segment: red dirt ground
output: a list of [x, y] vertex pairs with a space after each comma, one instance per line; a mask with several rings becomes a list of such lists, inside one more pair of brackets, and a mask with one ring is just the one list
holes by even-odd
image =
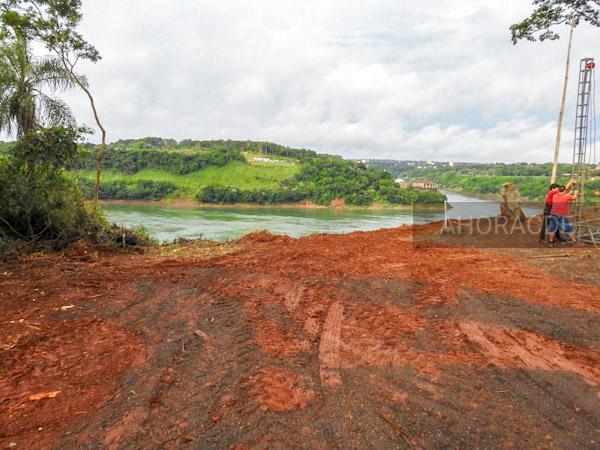
[[468, 237], [453, 238], [452, 247], [444, 246], [435, 234], [440, 224], [410, 227], [344, 235], [315, 235], [299, 239], [254, 232], [232, 245], [177, 249], [140, 254], [101, 250], [78, 244], [62, 255], [33, 255], [0, 267], [0, 447], [33, 448], [418, 448], [476, 447], [599, 448], [600, 432], [600, 254], [588, 248], [568, 248], [569, 258], [531, 258], [564, 253], [563, 249], [532, 248], [487, 250], [467, 248]]

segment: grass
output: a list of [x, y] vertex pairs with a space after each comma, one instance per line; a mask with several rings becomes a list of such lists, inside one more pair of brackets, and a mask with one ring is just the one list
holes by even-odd
[[[194, 198], [200, 189], [209, 185], [234, 187], [240, 189], [249, 189], [277, 188], [283, 180], [295, 174], [299, 169], [298, 165], [267, 163], [254, 163], [248, 164], [238, 161], [233, 161], [223, 167], [209, 167], [199, 171], [184, 175], [175, 175], [163, 170], [143, 170], [132, 175], [127, 175], [117, 172], [107, 171], [103, 173], [103, 180], [108, 181], [122, 180], [132, 182], [147, 180], [158, 181], [167, 181], [175, 184], [179, 189], [168, 197], [173, 198]], [[81, 178], [95, 179], [95, 172], [89, 171], [82, 171], [77, 173]]]

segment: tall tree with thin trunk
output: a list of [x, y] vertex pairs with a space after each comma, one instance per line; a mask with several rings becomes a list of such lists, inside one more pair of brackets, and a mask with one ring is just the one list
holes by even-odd
[[561, 133], [567, 88], [571, 48], [574, 28], [583, 23], [588, 23], [593, 26], [600, 27], [600, 0], [533, 0], [534, 9], [530, 16], [517, 23], [510, 26], [511, 37], [513, 44], [517, 44], [520, 40], [538, 41], [559, 39], [559, 35], [555, 30], [556, 26], [563, 24], [570, 26], [564, 79], [558, 119], [553, 159], [551, 183], [556, 182], [561, 137]]
[[21, 34], [44, 44], [60, 61], [63, 68], [69, 75], [70, 80], [84, 92], [89, 100], [96, 124], [101, 132], [101, 143], [98, 149], [96, 160], [96, 182], [94, 204], [94, 209], [97, 208], [101, 175], [102, 159], [106, 149], [106, 130], [100, 119], [95, 100], [85, 77], [76, 72], [77, 63], [81, 60], [96, 62], [101, 59], [98, 50], [84, 39], [77, 29], [82, 19], [81, 0], [0, 0], [0, 37]]

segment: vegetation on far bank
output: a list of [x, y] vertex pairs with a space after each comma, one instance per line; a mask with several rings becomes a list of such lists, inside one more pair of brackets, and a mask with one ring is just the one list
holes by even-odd
[[[151, 137], [137, 140], [118, 141], [108, 147], [103, 162], [108, 171], [104, 174], [100, 189], [100, 200], [152, 200], [173, 199], [196, 200], [200, 202], [230, 204], [236, 203], [273, 204], [304, 202], [326, 205], [340, 198], [347, 205], [367, 206], [375, 203], [408, 205], [418, 203], [440, 203], [445, 200], [441, 193], [399, 188], [386, 171], [369, 168], [363, 164], [345, 160], [337, 156], [318, 154], [311, 150], [291, 148], [267, 142], [241, 141], [199, 141], [185, 140], [180, 142], [170, 139]], [[94, 165], [94, 146], [88, 145], [83, 148], [81, 159], [75, 164], [77, 177], [86, 197], [91, 199], [95, 174], [92, 170]]]
[[[510, 164], [500, 163], [450, 163], [415, 161], [370, 160], [368, 166], [389, 171], [394, 177], [409, 180], [424, 178], [431, 179], [444, 188], [451, 190], [483, 195], [498, 195], [501, 186], [505, 183], [512, 183], [517, 186], [523, 198], [538, 201], [543, 200], [548, 189], [549, 181], [552, 169], [552, 163], [537, 164], [527, 163], [514, 163]], [[600, 189], [600, 170], [590, 166], [589, 171], [589, 180], [586, 186], [587, 199], [592, 202], [595, 198], [591, 193]], [[561, 175], [557, 182], [564, 184], [568, 182], [572, 168], [571, 164], [559, 164], [558, 171]]]

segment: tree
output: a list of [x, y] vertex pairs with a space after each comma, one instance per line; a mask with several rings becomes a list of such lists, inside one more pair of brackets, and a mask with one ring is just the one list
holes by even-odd
[[84, 207], [80, 193], [71, 177], [63, 170], [70, 168], [77, 155], [78, 150], [77, 143], [81, 137], [80, 130], [70, 127], [61, 127], [41, 128], [25, 133], [0, 161], [0, 248], [3, 241], [19, 240], [29, 245], [41, 240], [52, 242], [52, 246], [61, 246], [85, 236], [91, 220]]
[[58, 172], [62, 169], [70, 169], [78, 154], [78, 149], [77, 144], [82, 138], [84, 130], [75, 128], [71, 126], [59, 126], [55, 127], [47, 128], [42, 127], [26, 132], [11, 150], [11, 155], [17, 163], [24, 167], [28, 182], [35, 182], [38, 169]]
[[0, 46], [0, 129], [10, 134], [15, 134], [19, 138], [41, 126], [74, 125], [74, 119], [70, 109], [62, 100], [49, 96], [50, 92], [62, 91], [72, 88], [74, 84], [58, 59], [53, 57], [35, 58], [31, 53], [25, 38], [21, 36], [12, 41]]
[[520, 22], [510, 26], [511, 37], [514, 44], [523, 39], [534, 41], [554, 40], [559, 38], [559, 34], [551, 29], [557, 25], [568, 24], [573, 19], [573, 26], [577, 26], [581, 21], [590, 23], [592, 26], [600, 27], [600, 0], [533, 0], [532, 4], [536, 7], [531, 15]]
[[21, 34], [44, 44], [59, 60], [71, 79], [88, 97], [95, 121], [101, 132], [101, 144], [98, 148], [96, 159], [96, 185], [94, 203], [94, 210], [97, 206], [100, 183], [102, 159], [106, 149], [106, 131], [100, 120], [95, 101], [85, 77], [76, 72], [76, 65], [81, 60], [96, 62], [101, 59], [98, 50], [84, 39], [77, 29], [82, 19], [81, 6], [81, 0], [0, 0], [0, 36], [12, 36]]

